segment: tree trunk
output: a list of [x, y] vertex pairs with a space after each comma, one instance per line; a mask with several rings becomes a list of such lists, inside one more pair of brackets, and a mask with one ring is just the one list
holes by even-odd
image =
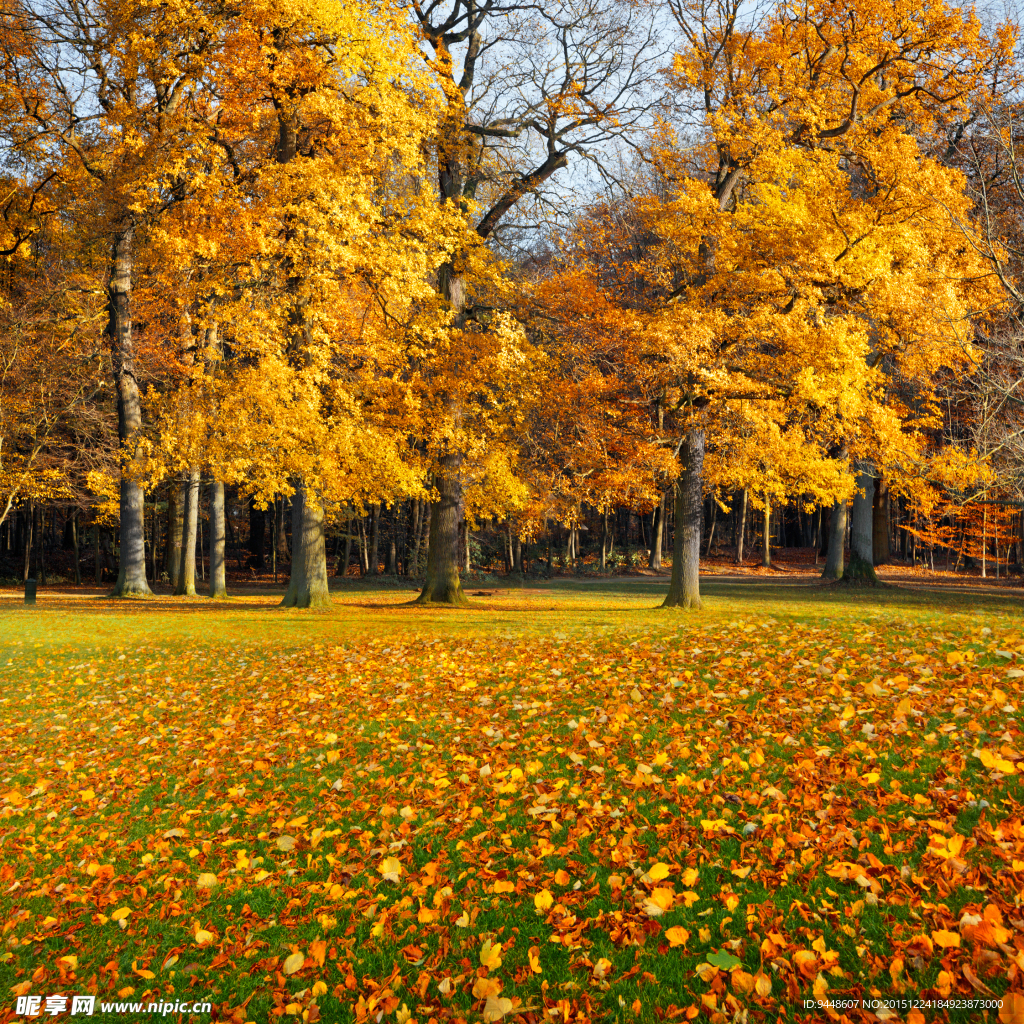
[[675, 485], [675, 532], [673, 558], [670, 588], [662, 607], [701, 608], [701, 601], [699, 591], [699, 566], [701, 535], [702, 495], [702, 473], [705, 440], [703, 429], [693, 429], [684, 438], [680, 450], [681, 471]]
[[33, 541], [35, 516], [34, 505], [31, 499], [29, 499], [26, 515], [26, 524], [24, 538], [24, 555], [23, 582], [27, 582], [31, 574], [31, 558]]
[[110, 274], [107, 289], [107, 340], [110, 345], [117, 400], [118, 434], [120, 445], [120, 554], [118, 578], [111, 596], [120, 597], [144, 596], [152, 594], [146, 576], [143, 486], [132, 476], [137, 464], [135, 448], [142, 425], [140, 397], [134, 359], [131, 313], [134, 225], [120, 228], [114, 238]]
[[171, 481], [168, 492], [168, 514], [167, 547], [165, 554], [164, 567], [168, 575], [171, 586], [176, 591], [179, 579], [182, 541], [182, 519], [184, 503], [185, 485], [182, 480]]
[[851, 558], [858, 558], [870, 565], [873, 561], [873, 543], [872, 538], [873, 528], [874, 480], [870, 465], [862, 463], [858, 465], [856, 483], [858, 488], [853, 497], [851, 519]]
[[215, 479], [210, 484], [210, 598], [221, 599], [227, 597], [226, 581], [225, 493], [223, 481]]
[[414, 499], [412, 510], [412, 549], [406, 565], [406, 575], [412, 577], [417, 576], [419, 569], [419, 557], [421, 544], [423, 503], [420, 499]]
[[513, 548], [512, 572], [522, 576], [523, 570], [522, 543], [518, 533], [513, 538], [512, 550]]
[[649, 567], [654, 570], [662, 570], [662, 548], [666, 500], [666, 495], [663, 491], [660, 502], [655, 511], [655, 516], [652, 528], [652, 538], [649, 562]]
[[198, 525], [200, 474], [198, 468], [190, 471], [186, 487], [183, 509], [183, 521], [182, 542], [177, 585], [174, 591], [175, 596], [196, 596], [195, 580], [196, 574], [196, 548]]
[[75, 581], [76, 585], [81, 585], [82, 581], [80, 561], [79, 535], [78, 532], [78, 510], [71, 519], [73, 551], [75, 574]]
[[368, 575], [373, 576], [378, 575], [379, 565], [378, 559], [379, 537], [380, 505], [373, 505], [371, 512], [371, 528], [368, 561]]
[[762, 553], [762, 567], [771, 567], [770, 545], [771, 545], [770, 533], [771, 519], [770, 498], [766, 493], [764, 500], [765, 504], [763, 518]]
[[435, 478], [435, 487], [438, 493], [438, 500], [431, 504], [426, 575], [425, 585], [417, 601], [426, 604], [444, 604], [458, 606], [467, 604], [459, 576], [459, 527], [462, 520], [461, 454], [449, 453], [440, 458], [438, 471]]
[[310, 493], [301, 479], [296, 479], [295, 492], [292, 498], [292, 553], [290, 582], [281, 605], [288, 607], [321, 609], [330, 606], [327, 572], [327, 565], [323, 507], [315, 495]]
[[847, 515], [847, 506], [845, 501], [836, 501], [833, 506], [829, 526], [829, 541], [826, 562], [822, 575], [823, 579], [837, 580], [842, 578], [844, 569], [844, 550]]
[[748, 494], [747, 489], [743, 489], [741, 493], [741, 504], [738, 527], [738, 534], [736, 560], [736, 564], [742, 564], [744, 555], [744, 548], [745, 532], [747, 516]]
[[289, 561], [289, 552], [285, 516], [285, 497], [281, 495], [275, 500], [276, 536], [276, 542], [277, 548], [276, 553], [278, 561], [282, 563]]
[[104, 562], [100, 528], [98, 524], [94, 528], [94, 580], [97, 585], [102, 584], [102, 574]]

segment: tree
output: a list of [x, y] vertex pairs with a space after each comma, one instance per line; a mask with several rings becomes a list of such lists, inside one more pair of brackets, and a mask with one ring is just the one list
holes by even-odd
[[[662, 337], [684, 337], [685, 343], [666, 342], [662, 350], [674, 389], [674, 417], [684, 457], [677, 485], [677, 527], [694, 544], [700, 505], [694, 502], [712, 405], [736, 399], [779, 400], [815, 419], [815, 433], [850, 448], [914, 444], [917, 437], [908, 409], [886, 407], [881, 371], [884, 358], [927, 382], [937, 366], [959, 359], [936, 307], [959, 319], [970, 305], [963, 244], [951, 244], [951, 218], [938, 216], [943, 207], [962, 207], [962, 181], [925, 155], [908, 128], [931, 125], [937, 111], [967, 103], [993, 67], [1009, 60], [1006, 35], [987, 41], [974, 15], [940, 6], [845, 4], [777, 5], [751, 31], [740, 26], [740, 4], [712, 5], [699, 1], [670, 4], [686, 44], [673, 65], [681, 102], [694, 101], [693, 145], [681, 146], [673, 130], [655, 155], [670, 196], [647, 204], [661, 267], [653, 294], [662, 300]], [[695, 555], [685, 556], [674, 573], [669, 605], [700, 606]]]
[[[425, 5], [416, 0], [409, 6], [426, 46], [428, 63], [447, 103], [436, 152], [438, 202], [464, 217], [469, 236], [440, 267], [436, 287], [452, 315], [451, 330], [463, 331], [474, 304], [473, 275], [479, 241], [502, 242], [502, 225], [528, 201], [540, 201], [548, 184], [574, 157], [597, 164], [614, 142], [645, 122], [653, 105], [647, 89], [663, 58], [652, 27], [641, 29], [642, 14], [628, 5], [590, 0], [564, 0], [543, 6], [461, 0]], [[461, 407], [435, 400], [425, 442], [433, 483], [426, 581], [421, 596], [422, 602], [460, 604], [464, 599], [458, 573], [457, 527], [463, 513], [463, 466], [467, 455], [459, 446]], [[438, 361], [459, 351], [457, 346], [443, 346], [422, 372], [444, 376], [458, 373], [458, 364], [444, 366]]]
[[196, 159], [207, 131], [194, 106], [198, 84], [221, 34], [217, 7], [175, 2], [154, 6], [131, 1], [114, 7], [88, 0], [57, 3], [12, 3], [7, 10], [4, 89], [20, 108], [19, 122], [12, 128], [13, 148], [34, 180], [58, 179], [69, 204], [63, 214], [74, 222], [80, 245], [87, 239], [106, 250], [107, 266], [103, 288], [106, 317], [105, 335], [113, 370], [121, 457], [120, 494], [121, 560], [115, 596], [148, 595], [144, 541], [142, 422], [138, 368], [132, 325], [133, 277], [137, 252], [147, 232], [187, 189], [186, 162]]

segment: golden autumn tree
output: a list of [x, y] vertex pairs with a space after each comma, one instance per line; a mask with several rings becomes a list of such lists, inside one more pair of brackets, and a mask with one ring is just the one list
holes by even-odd
[[913, 443], [917, 431], [902, 427], [911, 410], [885, 402], [885, 369], [918, 376], [924, 388], [937, 366], [958, 358], [947, 327], [971, 308], [971, 256], [945, 210], [963, 205], [962, 178], [927, 156], [918, 141], [938, 111], [966, 103], [1009, 53], [1009, 38], [986, 39], [975, 16], [950, 7], [857, 3], [778, 4], [751, 32], [741, 29], [739, 7], [695, 2], [672, 6], [685, 41], [672, 72], [681, 97], [694, 102], [693, 144], [681, 145], [672, 129], [654, 151], [664, 188], [636, 201], [649, 241], [630, 266], [646, 283], [644, 304], [629, 297], [630, 316], [643, 318], [651, 355], [661, 363], [667, 428], [678, 440], [675, 557], [667, 606], [699, 606], [699, 547], [705, 438], [720, 410], [733, 401], [779, 402], [813, 421], [816, 443], [864, 447]]
[[66, 203], [64, 215], [74, 221], [78, 246], [103, 249], [107, 268], [100, 284], [106, 303], [105, 339], [112, 361], [121, 452], [120, 499], [121, 560], [115, 596], [148, 595], [145, 566], [139, 378], [132, 326], [132, 294], [136, 252], [147, 231], [187, 193], [190, 171], [209, 133], [193, 105], [211, 53], [222, 39], [222, 10], [215, 5], [171, 3], [155, 6], [131, 0], [112, 3], [71, 0], [59, 3], [12, 3], [5, 8], [5, 96], [18, 105], [21, 114], [12, 129], [12, 144], [36, 178], [54, 177], [61, 182]]
[[424, 183], [423, 163], [436, 128], [437, 97], [403, 12], [389, 6], [296, 1], [288, 3], [252, 3], [235, 14], [211, 75], [211, 163], [193, 214], [178, 229], [194, 250], [193, 320], [216, 336], [175, 401], [192, 401], [189, 430], [171, 437], [173, 415], [163, 421], [171, 445], [191, 446], [220, 482], [237, 482], [262, 502], [277, 492], [292, 493], [294, 550], [285, 606], [318, 607], [328, 603], [324, 523], [331, 509], [421, 491], [416, 461], [408, 457], [408, 435], [415, 433], [416, 410], [409, 370], [409, 335], [428, 336], [439, 311], [431, 280], [461, 224]]
[[[649, 13], [630, 3], [564, 0], [537, 6], [502, 0], [484, 4], [469, 0], [425, 4], [414, 0], [406, 6], [420, 33], [425, 61], [443, 98], [443, 119], [432, 157], [438, 203], [461, 216], [466, 232], [461, 243], [452, 247], [436, 278], [437, 292], [451, 316], [452, 337], [417, 367], [430, 402], [422, 441], [432, 480], [427, 576], [420, 600], [424, 603], [463, 604], [459, 575], [458, 528], [464, 513], [464, 476], [477, 471], [463, 468], [470, 455], [460, 444], [474, 445], [473, 461], [479, 463], [480, 444], [493, 444], [496, 458], [506, 447], [505, 424], [489, 442], [484, 424], [489, 417], [487, 393], [496, 387], [507, 394], [512, 377], [494, 381], [476, 390], [483, 403], [467, 423], [459, 389], [449, 386], [458, 376], [464, 353], [480, 368], [501, 365], [508, 351], [509, 333], [483, 330], [474, 309], [488, 304], [475, 280], [488, 267], [479, 250], [483, 243], [502, 249], [503, 236], [523, 207], [542, 208], [559, 173], [572, 165], [597, 167], [614, 143], [648, 121], [654, 102], [649, 88], [665, 58]], [[484, 342], [491, 347], [485, 361], [479, 359]]]

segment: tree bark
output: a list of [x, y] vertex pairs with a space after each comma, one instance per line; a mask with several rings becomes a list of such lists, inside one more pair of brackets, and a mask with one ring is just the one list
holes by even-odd
[[26, 515], [26, 525], [24, 539], [24, 555], [23, 582], [27, 582], [31, 574], [31, 558], [33, 541], [35, 516], [34, 505], [31, 499], [29, 499]]
[[838, 580], [842, 578], [844, 569], [844, 551], [847, 516], [847, 506], [845, 501], [836, 501], [833, 506], [829, 526], [829, 541], [826, 562], [822, 575], [822, 579]]
[[174, 591], [175, 596], [196, 596], [195, 580], [196, 572], [196, 547], [198, 526], [200, 472], [197, 468], [190, 471], [184, 494], [182, 542], [177, 585]]
[[113, 243], [111, 266], [107, 290], [107, 340], [110, 345], [117, 400], [118, 434], [120, 445], [120, 553], [118, 578], [111, 596], [118, 597], [146, 596], [152, 594], [146, 576], [143, 486], [133, 477], [136, 458], [134, 449], [142, 426], [141, 404], [134, 355], [131, 314], [134, 224], [117, 231]]
[[762, 567], [771, 567], [770, 542], [770, 527], [771, 521], [770, 498], [766, 493], [765, 502], [763, 524]]
[[701, 608], [701, 601], [699, 591], [699, 565], [701, 536], [702, 496], [702, 474], [705, 440], [703, 429], [693, 429], [686, 435], [680, 448], [681, 471], [675, 485], [675, 531], [672, 570], [670, 585], [663, 607]]
[[327, 571], [327, 563], [323, 508], [316, 496], [309, 491], [303, 480], [297, 478], [294, 482], [295, 492], [292, 498], [292, 554], [290, 582], [281, 606], [287, 607], [321, 609], [330, 606]]
[[97, 585], [102, 584], [102, 575], [104, 562], [100, 528], [97, 524], [94, 528], [94, 580]]
[[742, 493], [740, 512], [738, 524], [738, 535], [737, 544], [736, 563], [739, 564], [743, 563], [744, 551], [745, 530], [747, 517], [748, 490], [743, 488]]
[[461, 457], [460, 453], [449, 453], [439, 458], [439, 467], [434, 481], [439, 499], [431, 505], [426, 576], [424, 587], [417, 599], [418, 603], [460, 606], [468, 603], [462, 588], [459, 572], [459, 527], [462, 520], [462, 502]]
[[210, 598], [222, 599], [227, 597], [226, 584], [225, 491], [223, 481], [215, 479], [210, 484]]
[[[663, 491], [660, 502], [655, 511], [655, 516], [652, 528], [652, 537], [649, 562], [649, 568], [660, 571], [662, 567], [662, 548], [666, 500], [666, 495]], [[602, 545], [605, 539], [602, 538]]]
[[185, 488], [184, 482], [180, 480], [171, 481], [168, 492], [168, 515], [167, 548], [165, 555], [165, 569], [172, 587], [175, 591], [178, 585], [181, 557], [182, 535], [182, 518]]
[[869, 465], [863, 463], [858, 465], [858, 471], [856, 480], [857, 488], [852, 501], [851, 528], [851, 557], [859, 558], [869, 564], [873, 564], [873, 545], [872, 538], [874, 491], [874, 479]]

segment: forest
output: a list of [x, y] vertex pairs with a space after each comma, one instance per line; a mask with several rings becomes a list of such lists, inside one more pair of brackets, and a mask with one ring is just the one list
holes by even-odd
[[226, 596], [226, 569], [287, 580], [286, 606], [325, 607], [332, 575], [403, 574], [422, 581], [421, 602], [461, 605], [465, 570], [672, 568], [668, 605], [700, 606], [699, 563], [716, 542], [770, 566], [772, 546], [815, 548], [826, 579], [869, 580], [887, 559], [986, 575], [1021, 572], [1020, 265], [1017, 32], [1014, 23], [954, 5], [706, 2], [406, 3], [167, 4], [71, 2], [7, 3], [3, 23], [3, 270], [0, 343], [0, 552], [7, 580], [108, 581], [120, 597], [146, 596], [159, 581], [181, 595]]
[[927, 0], [0, 0], [0, 1023], [59, 1020], [336, 1024], [1024, 1024], [1024, 628], [1024, 242], [1020, 40], [1013, 12]]

